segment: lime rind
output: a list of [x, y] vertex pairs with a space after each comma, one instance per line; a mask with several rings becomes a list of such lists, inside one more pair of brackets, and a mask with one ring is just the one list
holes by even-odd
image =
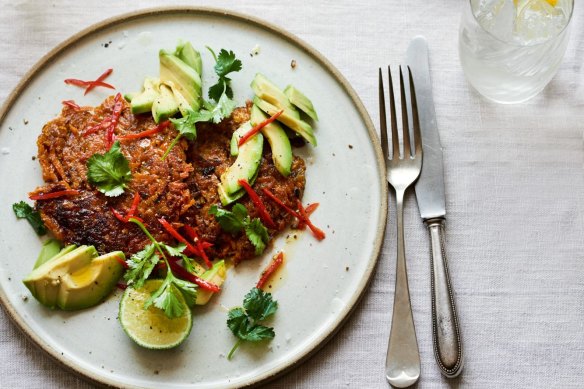
[[136, 343], [140, 346], [148, 349], [157, 350], [170, 349], [179, 346], [190, 334], [193, 322], [191, 312], [180, 292], [175, 293], [184, 308], [184, 316], [172, 319], [168, 318], [163, 311], [151, 305], [148, 309], [144, 310], [144, 305], [151, 295], [155, 291], [161, 286], [163, 280], [148, 280], [139, 290], [128, 286], [121, 299], [119, 313], [119, 321], [125, 333]]

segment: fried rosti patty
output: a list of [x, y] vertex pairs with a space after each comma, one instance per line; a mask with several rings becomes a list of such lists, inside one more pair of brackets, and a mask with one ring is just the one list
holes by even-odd
[[[80, 190], [80, 195], [37, 201], [37, 207], [47, 227], [64, 243], [94, 245], [101, 254], [119, 249], [129, 255], [142, 249], [149, 243], [148, 239], [135, 224], [122, 222], [114, 217], [112, 209], [124, 214], [130, 209], [136, 192], [142, 199], [135, 214], [143, 219], [149, 230], [157, 240], [169, 243], [175, 242], [163, 228], [158, 219], [163, 218], [172, 224], [177, 230], [186, 224], [196, 229], [201, 238], [214, 245], [206, 251], [210, 259], [231, 259], [236, 263], [254, 256], [254, 248], [244, 233], [233, 235], [222, 230], [213, 216], [207, 213], [212, 205], [221, 205], [217, 190], [221, 175], [236, 159], [229, 154], [229, 145], [233, 132], [242, 124], [249, 120], [249, 107], [236, 108], [231, 117], [219, 124], [197, 123], [198, 138], [195, 142], [180, 141], [163, 161], [161, 157], [178, 133], [172, 126], [150, 137], [131, 140], [121, 140], [121, 151], [129, 161], [132, 177], [124, 194], [117, 197], [107, 197], [87, 182], [87, 160], [95, 153], [103, 154], [106, 150], [105, 129], [85, 136], [86, 129], [100, 123], [111, 115], [115, 98], [111, 97], [95, 108], [85, 107], [77, 110], [69, 107], [64, 107], [61, 116], [46, 124], [38, 140], [39, 160], [47, 185], [36, 189], [34, 193], [46, 193], [66, 189]], [[297, 199], [301, 200], [305, 185], [305, 165], [302, 159], [294, 157], [291, 176], [284, 178], [275, 168], [267, 141], [264, 146], [264, 153], [254, 188], [263, 201], [277, 228], [268, 230], [271, 238], [290, 223], [291, 217], [267, 198], [260, 189], [267, 188], [291, 208], [295, 208]], [[124, 102], [122, 113], [115, 131], [117, 137], [149, 130], [156, 126], [150, 115], [133, 115], [128, 104]], [[255, 207], [247, 195], [238, 201], [246, 206], [251, 217], [258, 217]]]

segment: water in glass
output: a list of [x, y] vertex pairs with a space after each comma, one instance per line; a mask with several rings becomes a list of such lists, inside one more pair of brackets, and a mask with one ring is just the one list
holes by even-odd
[[471, 85], [487, 98], [502, 103], [515, 103], [525, 101], [539, 93], [554, 76], [560, 64], [567, 45], [569, 33], [568, 27], [572, 12], [573, 0], [471, 0], [463, 14], [459, 33], [459, 53], [464, 72]]

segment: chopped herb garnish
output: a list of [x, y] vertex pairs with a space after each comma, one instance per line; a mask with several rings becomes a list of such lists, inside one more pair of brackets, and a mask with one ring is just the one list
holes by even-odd
[[112, 146], [109, 151], [103, 154], [94, 154], [87, 162], [88, 171], [87, 176], [89, 183], [95, 185], [99, 191], [103, 193], [107, 196], [114, 197], [121, 195], [127, 187], [127, 184], [132, 177], [128, 161], [120, 150], [120, 144], [118, 140]]
[[278, 308], [278, 303], [272, 299], [272, 295], [257, 288], [253, 288], [245, 297], [243, 303], [243, 308], [240, 307], [231, 309], [228, 314], [227, 325], [232, 332], [238, 339], [226, 358], [230, 359], [235, 351], [243, 341], [257, 342], [268, 339], [272, 339], [276, 336], [273, 328], [257, 323], [265, 320], [276, 312]]
[[39, 212], [35, 211], [30, 205], [23, 201], [19, 201], [21, 202], [13, 204], [13, 210], [15, 214], [18, 219], [25, 218], [30, 224], [38, 235], [44, 235], [48, 232], [40, 216]]
[[259, 218], [250, 219], [247, 210], [241, 203], [236, 203], [232, 208], [232, 212], [213, 205], [208, 213], [214, 215], [221, 227], [227, 232], [234, 233], [244, 230], [249, 240], [255, 248], [255, 254], [258, 255], [263, 252], [269, 240], [268, 231]]

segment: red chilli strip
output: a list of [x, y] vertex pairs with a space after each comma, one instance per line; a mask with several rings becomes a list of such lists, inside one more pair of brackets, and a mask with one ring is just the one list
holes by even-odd
[[280, 266], [283, 262], [284, 258], [283, 252], [279, 252], [273, 259], [269, 266], [263, 271], [261, 276], [256, 286], [258, 289], [262, 289], [267, 281], [270, 277]]
[[243, 135], [239, 140], [238, 145], [240, 147], [250, 138], [259, 132], [262, 128], [271, 123], [279, 117], [284, 111], [285, 110], [281, 110], [269, 118], [258, 124], [250, 130]]
[[[201, 247], [204, 249], [206, 249], [211, 247], [215, 244], [211, 243], [210, 243], [201, 239], [200, 241], [201, 243]], [[188, 238], [193, 240], [194, 241], [196, 237], [195, 236], [194, 234], [193, 236], [189, 230], [190, 229], [185, 229], [185, 233], [187, 234]], [[187, 228], [187, 226], [184, 227]]]
[[[318, 208], [319, 204], [320, 203], [312, 203], [305, 208], [305, 209], [306, 214], [309, 218], [315, 210]], [[302, 221], [299, 221], [297, 228], [297, 229], [304, 230], [307, 224]]]
[[139, 139], [153, 135], [162, 131], [167, 128], [170, 124], [170, 121], [165, 121], [160, 124], [154, 128], [137, 133], [133, 134], [124, 135], [124, 136], [117, 137], [117, 139], [122, 140], [130, 140]]
[[130, 209], [126, 217], [127, 221], [128, 219], [128, 222], [131, 217], [135, 217], [135, 214], [137, 210], [137, 208], [141, 200], [141, 198], [138, 192], [136, 192], [134, 196], [132, 204]]
[[109, 126], [110, 122], [109, 118], [105, 119], [100, 123], [90, 127], [85, 130], [82, 135], [85, 136], [98, 132], [99, 130], [107, 128]]
[[113, 144], [115, 139], [114, 132], [115, 128], [117, 125], [123, 108], [122, 97], [121, 93], [117, 93], [114, 99], [113, 111], [110, 119], [110, 123], [107, 129], [105, 142], [107, 150], [109, 150]]
[[202, 241], [199, 236], [196, 230], [192, 227], [188, 225], [184, 226], [185, 231], [194, 242], [197, 248], [201, 255], [200, 254], [201, 257], [204, 261], [207, 267], [210, 268], [213, 266], [207, 255], [204, 250], [202, 243]]
[[258, 212], [259, 216], [263, 223], [267, 225], [270, 229], [276, 229], [276, 226], [261, 199], [258, 195], [249, 184], [246, 180], [241, 179], [237, 181], [245, 190], [248, 194]]
[[190, 243], [181, 235], [178, 232], [174, 227], [164, 219], [160, 217], [159, 221], [167, 232], [176, 239], [180, 242], [186, 244], [188, 250], [192, 253], [200, 256], [199, 254], [199, 250]]
[[122, 290], [126, 290], [128, 286], [127, 284], [119, 283], [117, 283], [117, 287]]
[[221, 290], [220, 287], [197, 276], [189, 272], [185, 269], [176, 263], [172, 261], [168, 261], [171, 271], [179, 278], [193, 283], [197, 285], [201, 288], [208, 291], [213, 292], [218, 292]]
[[115, 257], [118, 262], [119, 263], [121, 264], [124, 269], [130, 268], [129, 267], [125, 260], [124, 260], [118, 256], [116, 255]]
[[62, 101], [62, 104], [76, 110], [79, 110], [81, 107], [78, 105], [72, 100], [66, 100]]
[[117, 211], [112, 207], [110, 207], [110, 209], [113, 215], [120, 221], [124, 223], [128, 222], [128, 218], [127, 218]]
[[298, 210], [303, 219], [304, 223], [310, 228], [314, 236], [319, 240], [323, 240], [326, 236], [324, 232], [320, 229], [313, 225], [308, 216], [300, 200], [297, 200], [297, 204]]
[[116, 88], [112, 85], [101, 81], [85, 81], [77, 79], [67, 79], [63, 81], [68, 85], [72, 85], [76, 86], [89, 88], [92, 87], [92, 89], [97, 86], [98, 86], [110, 89], [114, 89]]
[[44, 193], [32, 195], [29, 196], [29, 199], [34, 200], [46, 200], [53, 199], [66, 196], [72, 196], [77, 195], [80, 193], [78, 190], [70, 189], [72, 190], [67, 190], [57, 191], [49, 193]]
[[273, 201], [291, 215], [301, 221], [304, 221], [302, 217], [296, 212], [290, 208], [286, 205], [272, 193], [272, 192], [265, 188], [261, 190]]
[[[97, 86], [101, 86], [110, 87], [110, 89], [115, 89], [114, 87], [108, 84], [103, 83], [103, 80], [109, 76], [113, 71], [113, 69], [109, 68], [93, 82], [90, 83], [87, 87], [84, 93], [84, 95], [85, 95]], [[104, 85], [98, 85], [100, 84], [106, 84]], [[110, 86], [105, 86], [105, 85], [109, 85]]]

